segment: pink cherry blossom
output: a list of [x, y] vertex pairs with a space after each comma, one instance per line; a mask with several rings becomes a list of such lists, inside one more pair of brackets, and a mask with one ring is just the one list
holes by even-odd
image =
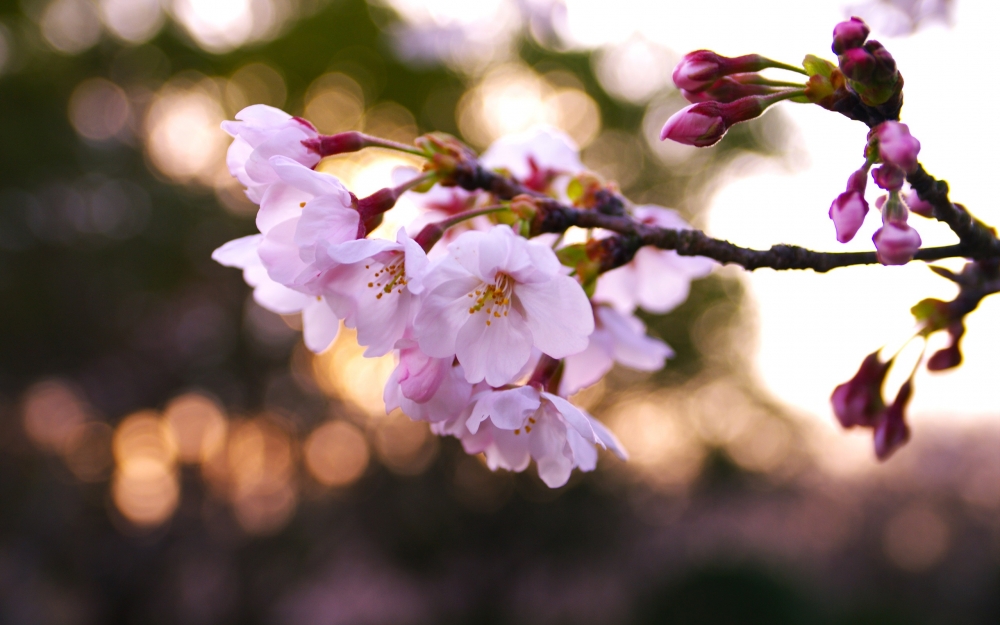
[[399, 362], [386, 384], [383, 396], [387, 413], [398, 408], [411, 419], [436, 423], [457, 419], [467, 410], [474, 386], [466, 381], [461, 365], [454, 365], [453, 359], [440, 359], [432, 358], [421, 352], [415, 342], [409, 339], [400, 340]]
[[708, 101], [692, 104], [673, 114], [663, 126], [660, 136], [661, 141], [668, 139], [687, 145], [699, 147], [707, 147], [713, 145], [722, 139], [728, 129], [727, 124], [720, 109], [720, 104], [713, 101]]
[[904, 265], [913, 259], [922, 242], [918, 232], [905, 222], [888, 221], [874, 234], [873, 239], [877, 252], [879, 262], [884, 265]]
[[561, 395], [568, 396], [595, 383], [609, 371], [616, 362], [626, 367], [641, 371], [656, 371], [662, 369], [666, 359], [674, 355], [673, 350], [661, 340], [648, 336], [643, 322], [633, 315], [623, 314], [608, 306], [600, 305], [594, 307], [595, 330], [586, 349], [580, 353], [566, 357], [563, 362], [563, 370], [559, 390]]
[[[595, 302], [609, 304], [622, 314], [629, 315], [639, 306], [650, 312], [661, 314], [670, 311], [688, 298], [691, 280], [704, 277], [710, 273], [715, 264], [712, 260], [702, 257], [679, 256], [675, 251], [661, 250], [648, 246], [640, 249], [630, 263], [599, 276], [593, 299]], [[654, 205], [646, 205], [633, 208], [633, 216], [644, 224], [673, 229], [688, 229], [692, 228], [675, 211]]]
[[535, 176], [581, 173], [585, 168], [579, 158], [579, 149], [570, 137], [555, 128], [544, 126], [540, 126], [521, 133], [507, 135], [496, 140], [479, 158], [481, 165], [488, 168], [505, 169], [518, 180], [525, 182]]
[[334, 264], [326, 251], [331, 247], [357, 238], [360, 218], [353, 206], [353, 196], [334, 176], [312, 170], [286, 157], [274, 156], [270, 162], [280, 181], [269, 186], [262, 199], [257, 218], [257, 225], [264, 237], [258, 253], [271, 278], [281, 284], [318, 295], [317, 281], [322, 272]]
[[414, 333], [422, 350], [430, 356], [441, 358], [456, 356], [463, 367], [468, 381], [474, 383], [484, 380], [494, 387], [510, 383], [529, 360], [533, 347], [555, 358], [562, 358], [585, 349], [594, 324], [591, 306], [581, 286], [563, 273], [563, 269], [550, 247], [516, 236], [508, 226], [499, 225], [486, 232], [466, 231], [448, 246], [448, 256], [429, 269], [424, 281], [425, 293], [414, 323]]
[[908, 127], [904, 124], [893, 121], [886, 121], [876, 127], [873, 131], [878, 140], [879, 155], [883, 162], [901, 169], [907, 173], [913, 173], [917, 166], [917, 159], [920, 148], [920, 142], [910, 134]]
[[559, 396], [530, 387], [519, 387], [506, 390], [489, 389], [476, 393], [473, 406], [464, 423], [451, 423], [447, 433], [461, 437], [468, 453], [484, 453], [490, 469], [502, 468], [513, 471], [524, 471], [532, 458], [536, 461], [539, 477], [552, 489], [567, 483], [573, 468], [591, 472], [597, 465], [597, 447], [609, 449], [624, 460], [627, 455], [617, 439], [600, 422]]
[[254, 290], [253, 295], [256, 302], [264, 308], [279, 314], [287, 314], [302, 313], [303, 333], [304, 342], [311, 351], [318, 353], [323, 351], [331, 344], [338, 334], [340, 322], [324, 298], [305, 294], [281, 285], [270, 278], [258, 255], [258, 249], [263, 239], [263, 235], [257, 234], [230, 241], [214, 251], [211, 257], [224, 266], [235, 267], [243, 270], [244, 279]]
[[326, 295], [332, 307], [350, 328], [356, 328], [358, 344], [366, 346], [365, 356], [382, 356], [393, 349], [411, 323], [417, 307], [417, 295], [423, 291], [422, 279], [428, 265], [426, 253], [400, 228], [396, 242], [380, 239], [357, 239], [330, 246], [324, 250], [324, 256], [332, 262], [321, 278], [321, 292]]
[[310, 123], [303, 119], [294, 117], [278, 109], [265, 105], [260, 104], [247, 107], [236, 114], [237, 121], [224, 121], [221, 128], [235, 138], [227, 153], [227, 164], [231, 173], [246, 187], [248, 197], [256, 203], [260, 203], [267, 186], [279, 180], [271, 165], [269, 159], [273, 156], [282, 155], [310, 168], [319, 162], [320, 156], [303, 145], [301, 141], [317, 137], [318, 133]]

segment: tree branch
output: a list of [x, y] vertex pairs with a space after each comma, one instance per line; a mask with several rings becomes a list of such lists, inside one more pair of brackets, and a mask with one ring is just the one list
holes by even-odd
[[[612, 256], [606, 260], [605, 270], [628, 263], [641, 247], [648, 245], [667, 250], [673, 250], [684, 256], [703, 256], [725, 264], [736, 264], [748, 270], [767, 268], [778, 270], [811, 270], [822, 273], [835, 268], [879, 263], [875, 252], [820, 252], [793, 245], [776, 245], [767, 250], [758, 250], [739, 246], [727, 241], [710, 237], [700, 230], [688, 229], [683, 230], [655, 227], [640, 223], [623, 213], [623, 199], [607, 192], [594, 210], [587, 210], [570, 207], [530, 189], [498, 173], [484, 168], [474, 161], [466, 161], [457, 166], [453, 175], [454, 182], [466, 191], [485, 190], [502, 200], [510, 200], [519, 195], [529, 195], [537, 199], [540, 210], [532, 226], [533, 233], [560, 233], [572, 226], [604, 229], [623, 235]], [[928, 261], [957, 257], [977, 259], [1000, 256], [1000, 245], [964, 239], [957, 245], [920, 249], [914, 259]], [[933, 181], [923, 170], [917, 170]], [[991, 235], [990, 241], [1000, 243]]]

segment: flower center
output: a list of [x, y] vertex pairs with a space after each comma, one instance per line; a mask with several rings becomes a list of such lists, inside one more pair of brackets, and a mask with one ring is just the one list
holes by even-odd
[[468, 294], [468, 297], [475, 299], [469, 309], [470, 315], [485, 309], [486, 317], [486, 325], [490, 326], [493, 318], [499, 318], [508, 316], [512, 293], [515, 282], [509, 275], [502, 273], [497, 273], [493, 284], [484, 284], [473, 292]]
[[367, 284], [368, 288], [377, 289], [376, 299], [380, 299], [386, 294], [391, 294], [395, 288], [396, 294], [401, 294], [407, 282], [403, 255], [396, 253], [390, 262], [381, 265], [371, 264], [364, 265], [366, 270], [370, 270], [373, 266], [377, 268], [372, 278]]

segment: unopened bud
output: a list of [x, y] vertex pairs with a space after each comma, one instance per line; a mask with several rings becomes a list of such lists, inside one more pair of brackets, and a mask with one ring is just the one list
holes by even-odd
[[862, 225], [869, 210], [869, 206], [862, 193], [855, 191], [846, 191], [838, 196], [831, 205], [829, 212], [829, 216], [834, 223], [836, 229], [837, 239], [840, 243], [846, 243], [852, 240]]
[[904, 200], [910, 211], [923, 217], [932, 218], [934, 214], [934, 206], [925, 200], [920, 199], [916, 191], [911, 189], [902, 194]]
[[874, 445], [877, 458], [881, 461], [888, 459], [892, 454], [909, 440], [910, 432], [905, 420], [905, 410], [912, 395], [913, 387], [912, 380], [907, 380], [900, 388], [893, 402], [878, 418], [874, 433]]
[[956, 367], [960, 365], [963, 359], [959, 344], [960, 340], [965, 332], [964, 322], [960, 319], [949, 325], [948, 330], [951, 340], [951, 344], [947, 347], [940, 350], [933, 354], [928, 360], [927, 365], [927, 369], [931, 371], [940, 371]]
[[731, 76], [724, 76], [702, 91], [689, 91], [681, 88], [681, 93], [686, 100], [692, 103], [711, 101], [722, 103], [728, 103], [747, 96], [768, 95], [777, 91], [778, 87], [772, 86], [760, 81], [758, 74], [739, 74]]
[[852, 17], [848, 20], [840, 23], [834, 28], [832, 49], [835, 54], [841, 55], [847, 50], [861, 47], [869, 35], [870, 31], [864, 21], [857, 17]]
[[845, 51], [840, 57], [840, 69], [844, 76], [850, 80], [862, 83], [868, 82], [871, 79], [876, 67], [876, 58], [862, 48], [853, 48]]
[[355, 131], [351, 131], [330, 135], [323, 135], [302, 141], [303, 146], [323, 157], [359, 151], [368, 145], [365, 137], [362, 133]]
[[892, 165], [886, 164], [872, 170], [872, 178], [877, 186], [887, 191], [892, 192], [899, 191], [902, 187], [905, 180], [905, 174], [902, 169]]
[[879, 155], [883, 163], [895, 166], [907, 173], [911, 173], [917, 169], [917, 159], [920, 149], [920, 142], [911, 135], [907, 125], [899, 122], [891, 121], [886, 121], [877, 126], [873, 131], [873, 137], [877, 140]]
[[693, 92], [704, 90], [724, 76], [745, 72], [756, 72], [766, 68], [781, 65], [759, 55], [746, 55], [732, 58], [722, 56], [708, 50], [699, 50], [687, 54], [673, 70], [673, 81], [678, 88]]
[[876, 351], [866, 357], [855, 376], [849, 381], [838, 386], [831, 395], [831, 402], [835, 415], [844, 428], [859, 426], [873, 426], [878, 415], [884, 408], [881, 389], [892, 361], [881, 362]]
[[878, 261], [884, 265], [904, 265], [913, 259], [922, 242], [918, 233], [905, 222], [888, 221], [874, 234], [873, 239], [876, 248]]
[[758, 117], [772, 102], [769, 96], [749, 96], [730, 103], [702, 102], [690, 105], [674, 114], [665, 124], [660, 135], [661, 140], [670, 139], [683, 144], [704, 147], [713, 145], [721, 139], [732, 125]]

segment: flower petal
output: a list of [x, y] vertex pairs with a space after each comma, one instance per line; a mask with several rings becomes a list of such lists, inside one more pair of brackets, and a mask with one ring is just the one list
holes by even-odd
[[455, 338], [456, 354], [465, 371], [467, 380], [472, 384], [484, 380], [492, 386], [497, 387], [512, 382], [531, 355], [532, 333], [522, 317], [516, 310], [511, 309], [508, 316], [494, 317], [484, 309], [471, 314], [464, 310], [466, 319]]
[[561, 358], [582, 351], [587, 347], [589, 335], [594, 331], [594, 321], [591, 305], [581, 286], [573, 279], [566, 276], [556, 276], [549, 283], [517, 284], [514, 289], [516, 299], [525, 312], [525, 321], [530, 329], [536, 347], [553, 358]]

